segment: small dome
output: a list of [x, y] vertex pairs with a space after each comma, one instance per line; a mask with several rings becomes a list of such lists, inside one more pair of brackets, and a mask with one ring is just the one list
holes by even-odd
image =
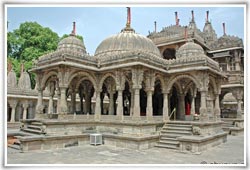
[[232, 93], [227, 93], [224, 97], [222, 101], [223, 102], [237, 102], [237, 101], [233, 95]]
[[138, 52], [142, 51], [149, 54], [159, 57], [161, 57], [161, 55], [158, 49], [154, 43], [148, 38], [142, 35], [135, 33], [135, 31], [131, 28], [125, 28], [120, 33], [109, 37], [100, 43], [95, 52], [95, 56], [99, 57], [104, 56], [113, 56], [119, 54], [130, 52]]
[[18, 87], [21, 89], [31, 89], [30, 75], [29, 77], [29, 75], [26, 71], [22, 73], [19, 79], [18, 83]]
[[84, 53], [84, 54], [86, 53], [86, 49], [82, 41], [75, 36], [73, 35], [71, 35], [61, 40], [58, 44], [57, 50], [73, 50], [80, 53]]
[[176, 56], [177, 58], [186, 57], [201, 55], [204, 55], [204, 51], [202, 47], [199, 45], [191, 41], [188, 42], [181, 46], [177, 52]]
[[14, 87], [14, 89], [17, 85], [17, 83], [16, 74], [13, 70], [12, 68], [11, 70], [8, 74], [7, 79], [7, 83], [8, 87]]

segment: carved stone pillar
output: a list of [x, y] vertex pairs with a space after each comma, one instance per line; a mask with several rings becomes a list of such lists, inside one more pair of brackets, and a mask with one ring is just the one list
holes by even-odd
[[36, 113], [39, 114], [43, 114], [43, 107], [44, 109], [43, 102], [43, 90], [42, 89], [38, 89], [38, 97], [36, 109]]
[[49, 103], [48, 110], [48, 114], [52, 114], [53, 112], [53, 99], [55, 88], [54, 82], [50, 82], [48, 87], [49, 91]]
[[49, 103], [48, 110], [48, 114], [52, 114], [53, 112], [53, 97], [51, 94], [49, 97]]
[[168, 95], [169, 93], [168, 92], [164, 92], [163, 95], [164, 95], [164, 99], [163, 103], [164, 101], [163, 106], [163, 119], [164, 121], [168, 121], [169, 119], [169, 104]]
[[180, 118], [181, 120], [185, 120], [185, 94], [180, 94], [179, 97], [179, 102], [180, 100], [179, 104], [179, 108]]
[[72, 89], [71, 98], [71, 110], [73, 114], [75, 113], [76, 109], [76, 93], [74, 89]]
[[117, 113], [116, 111], [117, 116], [121, 119], [123, 119], [123, 90], [121, 89], [118, 90], [118, 95], [117, 99], [118, 103], [117, 108]]
[[207, 95], [207, 91], [201, 91], [200, 93], [201, 97], [200, 102], [201, 102], [199, 111], [200, 113], [200, 120], [203, 121], [207, 121], [208, 119], [207, 110], [206, 101]]
[[23, 120], [26, 120], [27, 118], [27, 110], [29, 106], [30, 105], [26, 102], [22, 104], [23, 108]]
[[235, 88], [237, 89], [233, 89], [232, 93], [235, 98], [236, 98], [237, 102], [237, 118], [240, 118], [241, 120], [242, 116], [242, 105], [241, 107], [243, 96], [243, 88]]
[[111, 90], [109, 92], [109, 115], [114, 115], [114, 92], [115, 91]]
[[237, 100], [237, 107], [238, 105], [237, 112], [237, 118], [242, 118], [242, 105], [241, 107], [242, 100]]
[[123, 105], [123, 91], [125, 88], [125, 76], [123, 72], [121, 71], [117, 71], [116, 74], [116, 89], [118, 92], [117, 100], [118, 104], [117, 103], [116, 113], [118, 117], [118, 119], [124, 120], [123, 119], [123, 108], [124, 110]]
[[147, 93], [147, 103], [146, 114], [147, 120], [149, 120], [153, 118], [153, 108], [152, 95], [154, 91], [155, 81], [155, 74], [152, 70], [148, 70], [150, 71], [147, 71], [146, 78], [146, 89], [145, 89]]
[[220, 121], [221, 119], [221, 112], [219, 102], [219, 94], [216, 94], [215, 97], [215, 103], [214, 112], [215, 116], [214, 114], [215, 120], [216, 121]]
[[151, 90], [147, 90], [147, 102], [146, 115], [148, 120], [152, 119], [153, 115], [153, 110], [152, 99], [152, 95], [153, 91]]
[[236, 71], [240, 71], [241, 70], [240, 66], [241, 58], [241, 53], [239, 51], [235, 50], [234, 54], [235, 60], [235, 69]]
[[10, 102], [9, 100], [9, 102], [11, 109], [11, 117], [10, 122], [15, 122], [15, 118], [16, 112], [17, 101], [12, 101]]
[[226, 63], [227, 71], [230, 71], [230, 64], [229, 59], [230, 61], [229, 57], [226, 57]]
[[130, 116], [133, 115], [133, 111], [134, 101], [134, 94], [133, 90], [130, 90], [131, 95], [130, 108]]
[[132, 70], [132, 79], [134, 95], [133, 110], [133, 114], [132, 118], [135, 119], [141, 118], [140, 117], [140, 90], [142, 86], [141, 84], [143, 79], [143, 70], [139, 68], [136, 68]]
[[90, 114], [91, 100], [90, 94], [87, 90], [85, 93], [85, 100], [84, 107], [85, 105], [84, 109], [84, 112]]
[[67, 87], [61, 86], [60, 89], [61, 94], [60, 107], [60, 113], [67, 114], [68, 110], [67, 101], [66, 95], [66, 91]]
[[55, 112], [59, 113], [60, 111], [60, 101], [61, 99], [60, 94], [60, 90], [58, 89], [56, 90], [57, 98], [57, 111]]
[[192, 97], [191, 108], [191, 115], [194, 115], [195, 113], [195, 100], [196, 96], [194, 96]]
[[101, 110], [101, 102], [100, 95], [101, 91], [100, 90], [96, 90], [96, 98], [95, 113], [95, 120], [99, 121], [100, 120]]
[[133, 118], [139, 118], [140, 116], [140, 89], [139, 88], [135, 88], [134, 91], [134, 97], [133, 112]]

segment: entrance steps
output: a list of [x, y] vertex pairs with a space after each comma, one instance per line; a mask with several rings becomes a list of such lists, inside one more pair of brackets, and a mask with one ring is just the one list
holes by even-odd
[[38, 121], [31, 121], [25, 128], [21, 129], [22, 131], [34, 134], [45, 134], [44, 128], [43, 127], [43, 123]]
[[227, 118], [221, 120], [223, 121], [222, 127], [223, 131], [229, 133], [230, 132], [230, 128], [234, 127], [234, 123], [233, 119], [225, 119]]
[[179, 122], [167, 122], [163, 127], [160, 133], [160, 139], [158, 143], [157, 142], [156, 147], [164, 148], [173, 149], [179, 150], [179, 142], [177, 138], [183, 136], [188, 136], [192, 135], [192, 125], [190, 124], [184, 123], [186, 124], [182, 124]]

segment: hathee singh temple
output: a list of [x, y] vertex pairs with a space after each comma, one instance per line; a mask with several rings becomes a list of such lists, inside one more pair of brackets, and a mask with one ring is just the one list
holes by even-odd
[[95, 52], [94, 57], [88, 54], [82, 41], [76, 38], [76, 26], [73, 22], [73, 30], [70, 36], [60, 41], [56, 51], [39, 57], [30, 71], [36, 74], [36, 89], [31, 89], [29, 74], [23, 68], [18, 83], [15, 73], [9, 63], [8, 76], [8, 91], [7, 95], [8, 109], [8, 129], [12, 126], [20, 126], [20, 133], [16, 135], [21, 151], [40, 150], [47, 150], [72, 146], [89, 145], [93, 135], [98, 135], [101, 144], [134, 149], [147, 149], [153, 147], [159, 147], [178, 150], [182, 152], [199, 153], [227, 141], [227, 135], [237, 135], [244, 132], [243, 100], [244, 90], [244, 49], [242, 39], [226, 34], [225, 24], [223, 23], [224, 36], [218, 37], [209, 19], [209, 12], [206, 13], [206, 21], [202, 32], [197, 28], [193, 11], [191, 11], [192, 18], [188, 26], [181, 26], [179, 22], [178, 13], [175, 13], [176, 24], [164, 28], [157, 32], [157, 25], [155, 21], [155, 30], [146, 37], [137, 33], [131, 26], [131, 10], [127, 7], [127, 22], [125, 27], [118, 33], [107, 38], [100, 43]]

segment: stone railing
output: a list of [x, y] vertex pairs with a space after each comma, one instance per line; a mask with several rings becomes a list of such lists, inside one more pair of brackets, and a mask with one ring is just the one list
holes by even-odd
[[100, 64], [100, 66], [104, 65], [108, 65], [112, 64], [116, 62], [121, 62], [119, 63], [126, 61], [133, 60], [144, 61], [152, 63], [158, 65], [162, 67], [167, 67], [165, 66], [173, 62], [171, 61], [169, 61], [162, 58], [152, 53], [146, 53], [143, 51], [138, 51], [140, 50], [133, 52], [117, 52], [116, 55], [107, 55], [109, 54], [103, 55], [98, 55], [98, 61]]
[[37, 96], [37, 94], [38, 94], [36, 90], [32, 89], [21, 89], [17, 87], [18, 88], [8, 87], [7, 92], [8, 94], [21, 95], [33, 96]]
[[96, 64], [97, 62], [97, 61], [96, 57], [91, 56], [87, 54], [85, 54], [75, 51], [73, 51], [69, 49], [63, 50], [58, 50], [48, 54], [42, 56], [36, 61], [34, 61], [34, 67], [43, 65], [49, 62], [50, 63], [57, 60], [65, 60], [66, 58], [71, 59], [80, 59], [80, 61], [88, 62], [92, 64]]

